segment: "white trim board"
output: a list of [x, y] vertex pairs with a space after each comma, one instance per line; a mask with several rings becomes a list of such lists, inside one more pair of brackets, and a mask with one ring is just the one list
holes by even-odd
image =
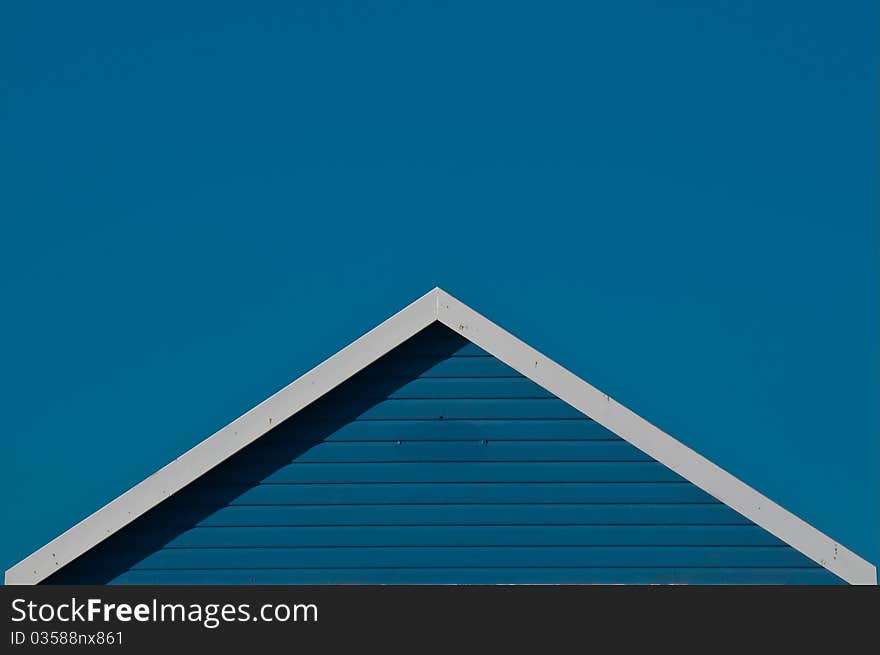
[[439, 321], [733, 509], [851, 584], [877, 584], [876, 567], [615, 401], [439, 288], [435, 288], [261, 403], [6, 571], [5, 584], [36, 584], [93, 547], [405, 341], [435, 321]]

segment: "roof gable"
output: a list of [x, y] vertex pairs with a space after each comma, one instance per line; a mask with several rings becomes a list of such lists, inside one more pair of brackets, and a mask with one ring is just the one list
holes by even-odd
[[49, 584], [598, 584], [842, 584], [842, 580], [442, 324], [435, 322], [45, 580]]
[[434, 289], [277, 393], [225, 427], [7, 571], [7, 584], [33, 584], [41, 581], [314, 402], [434, 322], [441, 323], [624, 440], [848, 582], [859, 584], [876, 584], [876, 568], [809, 525], [527, 345], [440, 289]]

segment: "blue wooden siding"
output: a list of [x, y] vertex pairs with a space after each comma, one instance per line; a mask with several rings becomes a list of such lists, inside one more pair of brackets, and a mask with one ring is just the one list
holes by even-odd
[[843, 581], [443, 326], [432, 326], [51, 577], [49, 583], [209, 584], [238, 583], [748, 583], [831, 584]]

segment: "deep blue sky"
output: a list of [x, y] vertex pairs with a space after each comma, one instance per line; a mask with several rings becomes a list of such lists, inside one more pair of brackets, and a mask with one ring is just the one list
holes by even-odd
[[880, 562], [878, 278], [878, 37], [880, 10], [876, 2], [828, 2], [372, 3], [323, 2], [288, 3], [5, 3], [0, 11], [0, 343], [3, 458], [0, 569], [5, 569], [436, 284], [444, 288], [872, 562]]

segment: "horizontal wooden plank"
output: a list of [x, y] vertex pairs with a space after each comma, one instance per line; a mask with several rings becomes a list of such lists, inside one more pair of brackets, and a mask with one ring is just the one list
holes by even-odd
[[520, 567], [702, 567], [784, 567], [813, 565], [807, 558], [790, 548], [769, 546], [741, 547], [626, 546], [518, 547], [498, 547], [316, 548], [217, 548], [165, 549], [148, 556], [131, 568], [136, 569], [253, 569], [270, 568], [453, 567], [509, 568]]
[[291, 456], [299, 463], [413, 462], [544, 462], [564, 461], [569, 462], [596, 461], [653, 461], [650, 457], [623, 440], [611, 441], [490, 441], [486, 440], [429, 442], [400, 440], [375, 442], [320, 442], [300, 452], [288, 453], [273, 451], [247, 453], [239, 462], [239, 467], [246, 467], [269, 462], [280, 464], [292, 461]]
[[270, 483], [390, 483], [495, 482], [662, 482], [683, 480], [675, 473], [657, 462], [630, 462], [608, 463], [587, 462], [569, 463], [523, 463], [465, 462], [456, 463], [307, 464], [297, 463], [286, 465], [256, 481], [248, 472], [230, 468], [217, 471], [211, 479], [249, 483], [265, 482]]
[[598, 584], [621, 584], [774, 585], [781, 584], [804, 585], [836, 585], [845, 583], [829, 571], [820, 567], [798, 568], [769, 567], [755, 568], [722, 568], [712, 567], [690, 568], [654, 568], [642, 567], [620, 568], [499, 568], [397, 568], [326, 569], [193, 570], [130, 571], [112, 579], [111, 584], [174, 584], [183, 585], [206, 584], [288, 584], [292, 585], [327, 584]]
[[511, 526], [416, 526], [277, 527], [239, 527], [193, 528], [177, 536], [166, 544], [166, 548], [227, 547], [291, 547], [468, 546], [543, 546], [598, 545], [709, 546], [782, 546], [782, 542], [757, 526], [749, 525], [719, 526]]
[[449, 421], [393, 420], [352, 421], [343, 425], [334, 424], [328, 421], [316, 422], [301, 422], [291, 421], [276, 428], [271, 434], [281, 437], [307, 441], [322, 440], [332, 441], [417, 440], [557, 440], [564, 439], [617, 440], [621, 439], [591, 419], [584, 417], [578, 420], [545, 420], [541, 419], [489, 420], [478, 419]]
[[443, 329], [449, 332], [452, 338], [447, 338], [441, 334], [437, 334], [435, 339], [425, 339], [416, 337], [405, 342], [385, 357], [390, 360], [406, 361], [415, 358], [434, 358], [438, 359], [449, 357], [490, 357], [487, 352], [475, 344], [449, 330], [443, 325]]
[[180, 492], [181, 506], [203, 505], [221, 497], [231, 505], [364, 504], [485, 503], [648, 503], [715, 503], [719, 502], [689, 482], [656, 484], [652, 483], [505, 483], [393, 484], [261, 484], [242, 490], [226, 485], [198, 485], [191, 489]]
[[492, 356], [475, 344], [465, 340], [465, 342], [458, 347], [451, 353], [450, 357], [478, 357], [476, 356], [488, 357]]
[[199, 526], [401, 525], [509, 525], [596, 524], [601, 525], [634, 524], [655, 525], [678, 524], [719, 524], [740, 525], [748, 523], [747, 519], [723, 504], [614, 505], [610, 504], [525, 504], [343, 505], [291, 505], [225, 506], [205, 516], [201, 508], [168, 507], [155, 509], [157, 515], [167, 515], [169, 520], [187, 524], [195, 520]]
[[439, 360], [435, 357], [405, 357], [391, 353], [359, 373], [357, 378], [377, 378], [382, 379], [393, 378], [410, 379], [418, 377], [425, 378], [448, 377], [520, 377], [520, 373], [493, 357], [455, 357]]
[[[545, 398], [541, 399], [438, 399], [394, 400], [380, 401], [358, 413], [357, 420], [394, 419], [448, 420], [453, 419], [582, 419], [584, 415], [566, 403], [556, 398]], [[340, 410], [335, 404], [327, 403], [312, 415], [317, 416], [321, 414], [337, 414]]]
[[340, 387], [333, 397], [334, 400], [391, 398], [396, 399], [433, 399], [444, 398], [467, 399], [540, 398], [553, 398], [552, 394], [525, 377], [463, 378], [438, 378], [419, 378], [412, 380], [401, 380], [396, 383], [377, 384], [374, 378], [366, 378], [352, 381]]

